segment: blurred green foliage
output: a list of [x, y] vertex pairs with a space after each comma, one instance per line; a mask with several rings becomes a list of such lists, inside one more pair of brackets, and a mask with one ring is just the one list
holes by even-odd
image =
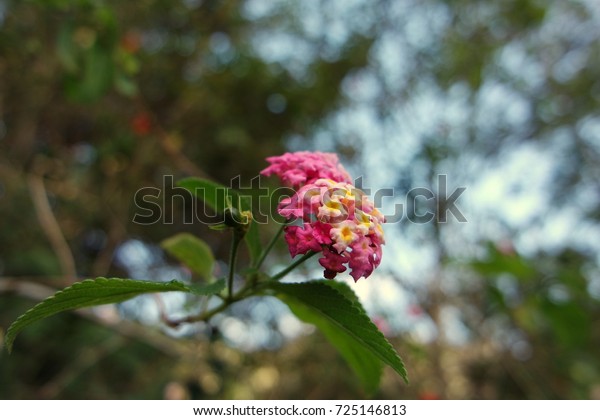
[[[264, 167], [264, 158], [293, 147], [315, 147], [310, 139], [326, 132], [327, 145], [358, 166], [371, 155], [383, 156], [376, 168], [395, 174], [389, 181], [407, 190], [421, 182], [433, 186], [435, 177], [455, 164], [466, 179], [471, 164], [479, 171], [525, 143], [543, 143], [561, 159], [549, 192], [551, 207], [574, 202], [593, 231], [600, 217], [596, 200], [600, 149], [584, 134], [598, 117], [600, 55], [590, 1], [531, 0], [479, 2], [472, 0], [358, 3], [356, 17], [340, 30], [336, 10], [350, 5], [273, 2], [269, 13], [247, 12], [261, 2], [206, 0], [116, 2], [93, 0], [2, 0], [0, 7], [0, 332], [41, 296], [35, 286], [63, 287], [73, 276], [124, 276], [128, 273], [113, 259], [116, 248], [132, 237], [155, 244], [176, 233], [190, 230], [178, 215], [190, 204], [174, 199], [174, 208], [165, 210], [175, 223], [146, 226], [132, 224], [135, 192], [144, 186], [161, 187], [163, 175], [207, 177], [223, 183], [238, 175], [248, 181]], [[385, 376], [377, 398], [600, 398], [598, 257], [594, 250], [558, 246], [553, 252], [523, 252], [486, 236], [487, 227], [497, 224], [515, 241], [546, 219], [553, 209], [546, 208], [527, 227], [508, 228], [491, 215], [476, 225], [478, 246], [464, 245], [460, 231], [451, 226], [401, 226], [399, 234], [433, 246], [434, 267], [422, 276], [434, 280], [410, 292], [416, 306], [414, 319], [427, 318], [440, 334], [423, 341], [409, 331], [396, 346], [408, 368], [412, 384], [407, 388], [392, 374]], [[23, 331], [12, 356], [0, 352], [0, 398], [360, 398], [365, 396], [339, 355], [318, 335], [303, 336], [275, 351], [246, 352], [229, 348], [216, 327], [202, 332], [198, 340], [176, 339], [141, 324], [98, 324], [100, 317], [64, 313]], [[378, 87], [368, 108], [385, 124], [396, 118], [418, 127], [419, 146], [406, 155], [392, 140], [397, 126], [366, 141], [350, 122], [337, 114], [355, 106], [350, 97], [364, 71], [375, 75]], [[464, 92], [464, 101], [474, 110], [459, 128], [428, 113], [426, 119], [396, 117], [394, 111], [425, 95], [425, 87], [436, 93], [439, 100]], [[443, 330], [444, 307], [457, 307], [468, 338], [462, 345], [451, 344]], [[210, 245], [218, 264], [227, 254], [229, 244], [202, 224], [190, 228]], [[504, 86], [502, 113], [478, 115], [486, 88]], [[383, 41], [406, 52], [403, 60], [386, 66], [377, 60]], [[297, 42], [280, 42], [288, 59], [268, 59], [259, 47], [278, 38]], [[309, 32], [299, 18], [310, 5], [324, 18]], [[71, 255], [59, 252], [48, 216], [56, 221]], [[511, 125], [506, 113], [525, 102], [522, 126]], [[513, 53], [517, 69], [499, 64]], [[575, 192], [592, 200], [577, 202]], [[470, 251], [469, 256], [452, 254], [457, 250]], [[68, 273], [70, 257], [77, 273]]]

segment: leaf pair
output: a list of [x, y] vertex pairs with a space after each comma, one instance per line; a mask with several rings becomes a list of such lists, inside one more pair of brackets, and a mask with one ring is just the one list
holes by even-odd
[[[287, 283], [270, 282], [264, 285], [264, 290], [284, 301], [298, 318], [319, 328], [332, 344], [342, 355], [357, 374], [367, 389], [372, 393], [378, 387], [384, 363], [390, 366], [407, 382], [407, 375], [403, 363], [391, 345], [368, 317], [352, 291], [347, 285], [330, 281], [313, 281], [304, 283]], [[186, 285], [178, 281], [164, 282], [157, 282], [112, 278], [97, 278], [75, 283], [38, 304], [17, 319], [8, 329], [5, 339], [5, 344], [10, 353], [17, 334], [28, 325], [36, 321], [64, 311], [105, 304], [119, 303], [144, 293], [183, 292], [206, 296], [217, 294], [224, 289], [226, 283], [222, 280], [202, 286], [196, 285]]]

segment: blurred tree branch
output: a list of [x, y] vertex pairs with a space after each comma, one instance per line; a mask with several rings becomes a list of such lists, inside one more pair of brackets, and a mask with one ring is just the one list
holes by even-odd
[[59, 224], [51, 209], [43, 179], [40, 175], [30, 173], [27, 177], [27, 182], [32, 200], [40, 226], [49, 240], [58, 259], [63, 273], [66, 284], [72, 283], [75, 279], [77, 275], [75, 261], [69, 246], [63, 234]]

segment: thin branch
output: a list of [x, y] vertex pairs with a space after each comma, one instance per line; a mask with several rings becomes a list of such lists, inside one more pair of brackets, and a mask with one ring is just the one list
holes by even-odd
[[277, 281], [284, 277], [288, 274], [298, 266], [313, 256], [317, 254], [316, 252], [312, 251], [308, 251], [307, 253], [302, 256], [302, 257], [295, 261], [289, 266], [283, 270], [273, 276], [272, 276], [271, 280], [273, 281]]
[[154, 299], [157, 305], [160, 321], [166, 324], [170, 323], [168, 318], [166, 307], [162, 298], [160, 294], [156, 293], [151, 295]]
[[[30, 277], [0, 277], [0, 294], [12, 292], [29, 299], [40, 301], [45, 299], [55, 293], [56, 289], [40, 283], [42, 279], [46, 280], [46, 278]], [[65, 279], [62, 277], [53, 277], [52, 280], [57, 283], [64, 283]]]
[[29, 174], [27, 180], [30, 193], [39, 223], [41, 227], [48, 239], [59, 261], [62, 272], [70, 283], [76, 279], [76, 267], [74, 258], [72, 253], [55, 216], [52, 211], [48, 198], [43, 180], [41, 176], [34, 174]]
[[205, 322], [209, 320], [213, 316], [223, 311], [227, 308], [232, 304], [237, 301], [234, 297], [230, 300], [228, 300], [211, 310], [202, 313], [198, 315], [190, 315], [182, 318], [176, 319], [169, 319], [165, 320], [165, 324], [173, 328], [179, 327], [182, 324], [188, 323]]
[[228, 300], [233, 300], [233, 283], [235, 275], [235, 267], [238, 248], [240, 243], [242, 239], [242, 235], [240, 235], [236, 229], [234, 229], [229, 258], [229, 262], [228, 283], [227, 281], [228, 289]]
[[268, 245], [264, 249], [254, 267], [255, 270], [259, 270], [262, 265], [264, 261], [279, 238], [284, 230], [284, 229], [287, 224], [283, 223], [272, 238]]
[[113, 212], [108, 204], [106, 208], [111, 214], [110, 226], [106, 235], [106, 241], [102, 249], [98, 253], [94, 261], [90, 270], [90, 273], [92, 277], [106, 276], [111, 266], [114, 256], [115, 250], [127, 235], [127, 231], [125, 227], [113, 213]]
[[229, 299], [225, 300], [219, 305], [210, 310], [201, 312], [200, 314], [192, 315], [177, 319], [169, 319], [165, 321], [166, 325], [174, 328], [178, 327], [182, 324], [186, 323], [207, 322], [215, 315], [222, 312], [233, 304], [250, 296], [257, 295], [265, 288], [265, 284], [255, 284], [249, 283]]

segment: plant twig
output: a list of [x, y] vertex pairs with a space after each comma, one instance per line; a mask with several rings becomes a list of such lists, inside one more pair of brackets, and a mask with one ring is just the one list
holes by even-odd
[[73, 255], [58, 223], [52, 211], [48, 198], [42, 177], [35, 174], [29, 174], [27, 178], [28, 185], [37, 217], [41, 227], [48, 239], [59, 261], [62, 272], [68, 279], [69, 283], [75, 281], [76, 277], [76, 267]]
[[259, 294], [261, 290], [265, 288], [265, 284], [255, 284], [249, 283], [229, 299], [224, 301], [219, 305], [212, 309], [195, 315], [191, 315], [178, 319], [173, 319], [165, 320], [166, 324], [171, 327], [177, 327], [182, 324], [186, 323], [205, 322], [209, 321], [213, 316], [223, 311], [235, 303], [251, 296]]
[[239, 230], [234, 229], [229, 258], [228, 288], [227, 295], [229, 300], [233, 300], [233, 282], [235, 275], [235, 267], [238, 248], [243, 236], [237, 231]]
[[284, 229], [286, 225], [285, 223], [280, 226], [280, 227], [272, 238], [271, 240], [261, 254], [254, 267], [252, 267], [256, 270], [259, 270], [263, 263], [266, 258], [284, 230]]
[[317, 254], [317, 253], [313, 251], [309, 251], [304, 255], [302, 257], [295, 261], [289, 266], [283, 270], [271, 277], [272, 282], [273, 281], [277, 281], [284, 277], [288, 274], [294, 269], [308, 259]]

